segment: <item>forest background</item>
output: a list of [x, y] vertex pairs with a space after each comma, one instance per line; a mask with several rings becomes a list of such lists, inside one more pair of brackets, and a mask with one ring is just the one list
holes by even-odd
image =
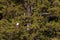
[[[60, 40], [60, 0], [0, 0], [0, 40]], [[20, 25], [15, 25], [18, 23]]]

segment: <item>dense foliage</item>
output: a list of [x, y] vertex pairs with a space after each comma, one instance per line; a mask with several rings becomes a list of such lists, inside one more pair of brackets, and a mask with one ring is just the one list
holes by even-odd
[[[0, 0], [0, 40], [60, 40], [60, 0]], [[19, 23], [19, 25], [15, 25], [18, 23]]]

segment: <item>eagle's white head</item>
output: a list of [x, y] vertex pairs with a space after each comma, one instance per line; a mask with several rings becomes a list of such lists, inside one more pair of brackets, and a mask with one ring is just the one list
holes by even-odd
[[16, 23], [16, 25], [19, 25], [19, 23]]

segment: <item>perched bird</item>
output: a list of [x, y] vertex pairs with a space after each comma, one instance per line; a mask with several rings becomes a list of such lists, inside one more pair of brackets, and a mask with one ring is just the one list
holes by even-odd
[[19, 23], [16, 23], [16, 27], [18, 30], [19, 26]]

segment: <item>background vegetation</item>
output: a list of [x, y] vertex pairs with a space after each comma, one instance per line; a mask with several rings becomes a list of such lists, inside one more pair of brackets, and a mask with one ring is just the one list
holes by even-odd
[[[60, 40], [60, 0], [0, 0], [0, 40]], [[15, 25], [18, 23], [19, 23], [19, 25]]]

